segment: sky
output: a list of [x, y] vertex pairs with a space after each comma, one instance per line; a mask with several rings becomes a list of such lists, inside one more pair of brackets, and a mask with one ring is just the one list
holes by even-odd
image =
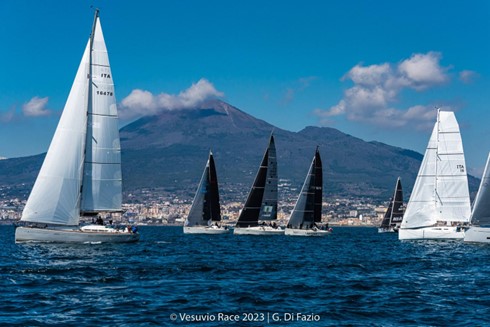
[[258, 1], [178, 0], [156, 1], [71, 1], [1, 0], [0, 5], [0, 33], [2, 41], [0, 80], [0, 157], [18, 157], [38, 154], [47, 150], [67, 97], [91, 30], [94, 11], [91, 6], [100, 8], [101, 24], [108, 49], [122, 126], [140, 117], [162, 111], [188, 108], [208, 99], [219, 98], [247, 113], [283, 129], [297, 132], [307, 126], [328, 126], [368, 141], [377, 141], [424, 153], [436, 115], [436, 108], [455, 111], [461, 130], [469, 173], [480, 177], [490, 148], [490, 24], [490, 1], [387, 1], [336, 0], [322, 1]]

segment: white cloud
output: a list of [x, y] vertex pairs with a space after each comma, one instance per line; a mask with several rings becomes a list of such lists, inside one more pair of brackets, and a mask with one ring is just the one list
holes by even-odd
[[442, 84], [448, 81], [449, 77], [446, 73], [450, 67], [443, 67], [438, 64], [441, 58], [441, 54], [437, 52], [429, 52], [426, 54], [413, 54], [411, 58], [405, 60], [398, 65], [398, 70], [400, 74], [400, 80], [402, 84], [406, 82], [406, 86], [419, 90], [423, 90], [431, 87], [435, 85]]
[[214, 98], [223, 97], [225, 94], [215, 89], [214, 85], [205, 79], [200, 79], [197, 83], [193, 84], [187, 89], [181, 92], [177, 95], [163, 93], [155, 95], [148, 91], [137, 89], [133, 90], [128, 96], [121, 101], [121, 105], [119, 109], [119, 114], [122, 119], [129, 119], [142, 116], [154, 115], [165, 110], [172, 110], [187, 109], [195, 107], [207, 100]]
[[325, 110], [318, 109], [314, 110], [314, 114], [319, 117], [321, 124], [329, 124], [331, 117], [343, 115], [349, 120], [364, 122], [374, 125], [395, 128], [406, 126], [424, 129], [432, 126], [436, 111], [433, 106], [417, 105], [404, 109], [398, 109], [393, 106], [398, 100], [399, 94], [405, 89], [411, 89], [419, 92], [449, 81], [448, 71], [450, 67], [442, 67], [439, 62], [442, 54], [435, 52], [429, 52], [425, 54], [415, 54], [397, 64], [384, 63], [377, 65], [364, 66], [359, 64], [350, 69], [342, 78], [342, 80], [350, 80], [355, 84], [346, 90], [342, 99], [335, 105]]
[[48, 101], [48, 97], [40, 98], [36, 96], [30, 100], [22, 106], [22, 111], [24, 115], [24, 116], [31, 117], [45, 116], [51, 114], [51, 111], [46, 109], [46, 105]]
[[459, 73], [459, 78], [463, 83], [468, 84], [473, 82], [479, 75], [479, 74], [473, 71], [469, 70], [464, 70]]

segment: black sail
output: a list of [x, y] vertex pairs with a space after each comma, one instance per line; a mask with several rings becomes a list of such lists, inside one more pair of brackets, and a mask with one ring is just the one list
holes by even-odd
[[212, 153], [210, 153], [209, 157], [200, 182], [186, 221], [186, 226], [205, 226], [209, 224], [209, 221], [220, 221], [221, 219], [220, 211], [219, 194], [218, 182], [214, 160]]
[[322, 217], [322, 207], [323, 185], [323, 180], [322, 163], [320, 155], [317, 148], [315, 155], [315, 168], [314, 180], [315, 190], [314, 201], [314, 223], [321, 223]]
[[204, 220], [221, 221], [220, 209], [219, 194], [218, 182], [215, 164], [214, 159], [212, 154], [210, 154], [209, 159], [209, 168], [208, 185], [208, 189], [206, 193], [204, 204], [203, 216]]
[[387, 229], [397, 224], [402, 222], [404, 212], [402, 187], [400, 177], [398, 177], [394, 193], [394, 196], [390, 199], [390, 203], [386, 212], [383, 219], [380, 227]]
[[392, 213], [392, 217], [391, 222], [393, 226], [396, 223], [401, 223], [403, 219], [404, 212], [402, 187], [400, 178], [398, 178], [397, 183], [395, 190], [395, 194], [393, 204]]
[[311, 164], [306, 178], [295, 206], [291, 214], [288, 224], [288, 228], [305, 229], [312, 227], [314, 223], [321, 222], [322, 206], [322, 194], [323, 184], [322, 163], [318, 148], [317, 148]]
[[271, 135], [268, 147], [266, 150], [258, 171], [244, 207], [239, 216], [236, 226], [239, 227], [253, 227], [258, 225], [259, 220], [273, 220], [277, 219], [277, 187], [278, 182], [277, 177], [277, 162], [275, 144], [273, 135]]

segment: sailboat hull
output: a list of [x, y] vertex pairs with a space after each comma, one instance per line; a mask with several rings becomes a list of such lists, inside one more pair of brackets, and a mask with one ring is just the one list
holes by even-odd
[[226, 234], [230, 232], [230, 229], [222, 227], [212, 226], [191, 226], [193, 227], [184, 226], [183, 231], [184, 234]]
[[15, 242], [47, 242], [70, 243], [124, 243], [135, 242], [139, 240], [139, 233], [119, 232], [83, 231], [79, 228], [52, 229], [48, 228], [24, 227], [17, 227], [15, 233]]
[[398, 233], [399, 237], [399, 240], [460, 240], [464, 239], [465, 235], [464, 229], [459, 227], [447, 226], [437, 226], [435, 227], [428, 227], [413, 229], [399, 229]]
[[326, 236], [328, 235], [332, 232], [328, 230], [310, 229], [295, 229], [287, 228], [285, 231], [285, 235], [292, 236]]
[[242, 228], [236, 227], [234, 229], [234, 234], [239, 235], [280, 235], [284, 234], [284, 230], [280, 228], [274, 228], [270, 226], [255, 226], [253, 227], [246, 227]]
[[490, 228], [486, 227], [487, 228], [481, 227], [470, 227], [465, 233], [464, 240], [465, 242], [480, 243], [490, 243]]
[[394, 233], [398, 232], [399, 229], [397, 228], [391, 227], [389, 228], [378, 228], [378, 233]]

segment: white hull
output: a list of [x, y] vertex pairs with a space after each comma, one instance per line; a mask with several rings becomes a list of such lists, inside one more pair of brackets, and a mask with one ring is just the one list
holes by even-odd
[[378, 233], [393, 233], [398, 232], [399, 229], [389, 228], [378, 228]]
[[17, 227], [15, 231], [15, 242], [50, 242], [73, 243], [120, 243], [135, 242], [139, 240], [139, 234], [125, 231], [117, 231], [114, 229], [107, 228], [107, 231], [83, 231], [79, 228], [58, 228], [54, 229], [48, 228], [24, 227]]
[[280, 235], [284, 234], [284, 230], [278, 227], [279, 228], [275, 228], [268, 226], [257, 226], [253, 227], [247, 227], [243, 228], [235, 227], [234, 230], [234, 234], [241, 235]]
[[191, 226], [193, 227], [184, 226], [183, 229], [184, 234], [225, 234], [230, 232], [230, 229], [222, 227], [212, 226]]
[[490, 228], [478, 227], [470, 227], [465, 233], [464, 240], [465, 242], [482, 243], [490, 243]]
[[310, 229], [296, 229], [286, 228], [285, 233], [285, 235], [292, 236], [326, 236], [332, 232], [328, 230]]
[[398, 232], [399, 240], [461, 240], [465, 237], [465, 233], [463, 228], [448, 226], [438, 226], [434, 227], [429, 227], [413, 229], [404, 229], [400, 228]]

